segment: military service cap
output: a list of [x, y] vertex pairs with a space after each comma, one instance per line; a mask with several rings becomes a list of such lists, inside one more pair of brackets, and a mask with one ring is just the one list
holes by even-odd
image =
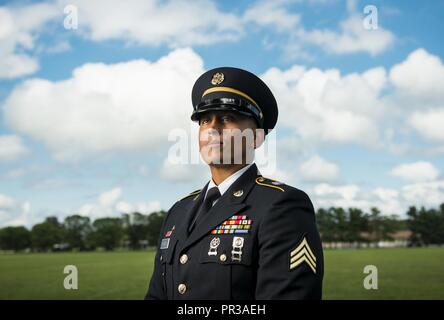
[[198, 121], [200, 115], [204, 112], [217, 110], [226, 111], [234, 111], [252, 117], [256, 120], [258, 127], [264, 129], [266, 134], [273, 129], [277, 121], [278, 115], [277, 103], [271, 91], [265, 83], [258, 77], [252, 73], [241, 69], [230, 67], [221, 67], [207, 71], [198, 78], [193, 87], [192, 92], [192, 96], [193, 112], [191, 118], [194, 121]]

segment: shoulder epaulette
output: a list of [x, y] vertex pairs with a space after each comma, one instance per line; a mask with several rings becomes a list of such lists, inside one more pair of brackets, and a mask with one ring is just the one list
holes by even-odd
[[282, 191], [280, 192], [285, 192], [285, 191], [282, 186], [284, 185], [283, 183], [278, 181], [260, 176], [261, 177], [256, 178], [255, 183], [256, 181], [256, 184], [267, 187], [276, 189]]
[[201, 189], [194, 191], [184, 197], [177, 201], [181, 201], [189, 197], [194, 196], [200, 194], [201, 190]]

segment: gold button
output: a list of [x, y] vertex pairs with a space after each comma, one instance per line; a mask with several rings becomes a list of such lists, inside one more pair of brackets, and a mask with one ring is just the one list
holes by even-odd
[[186, 285], [184, 284], [179, 284], [178, 288], [178, 292], [183, 295], [186, 291], [187, 289]]
[[180, 258], [180, 263], [182, 264], [186, 264], [188, 260], [188, 256], [185, 254], [183, 254]]
[[221, 262], [225, 262], [227, 258], [228, 257], [224, 254], [222, 254], [222, 256], [221, 254], [219, 258]]

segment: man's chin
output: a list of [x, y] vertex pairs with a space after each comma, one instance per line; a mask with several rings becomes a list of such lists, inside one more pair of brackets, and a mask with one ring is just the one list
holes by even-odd
[[217, 166], [232, 165], [234, 162], [230, 159], [224, 161], [223, 157], [218, 155], [219, 156], [203, 157], [203, 158], [206, 164], [213, 166]]
[[234, 158], [230, 153], [225, 154], [221, 152], [215, 150], [211, 150], [210, 152], [204, 155], [202, 155], [202, 158], [206, 164], [213, 166], [224, 166], [228, 165], [241, 164], [245, 162], [242, 156], [237, 154]]
[[228, 161], [224, 163], [224, 161], [220, 159], [213, 159], [215, 160], [206, 161], [207, 164], [211, 166], [222, 166], [231, 165], [233, 164], [232, 161]]

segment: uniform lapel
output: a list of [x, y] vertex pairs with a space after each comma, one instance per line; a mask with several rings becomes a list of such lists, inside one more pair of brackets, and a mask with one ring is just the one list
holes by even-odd
[[203, 189], [201, 191], [198, 196], [194, 198], [189, 208], [185, 213], [184, 218], [181, 225], [177, 228], [178, 238], [181, 239], [187, 239], [189, 235], [188, 232], [188, 227], [191, 222], [192, 219], [196, 213], [200, 206], [206, 193], [207, 188], [209, 183], [207, 183]]
[[[255, 179], [257, 176], [257, 168], [254, 163], [242, 176], [237, 179], [217, 202], [202, 221], [197, 225], [183, 245], [181, 250], [185, 249], [204, 236], [217, 226], [227, 219], [248, 206], [244, 202], [244, 200], [253, 186]], [[242, 194], [237, 193], [238, 197], [233, 194], [242, 189]], [[204, 194], [203, 190], [200, 194]]]

